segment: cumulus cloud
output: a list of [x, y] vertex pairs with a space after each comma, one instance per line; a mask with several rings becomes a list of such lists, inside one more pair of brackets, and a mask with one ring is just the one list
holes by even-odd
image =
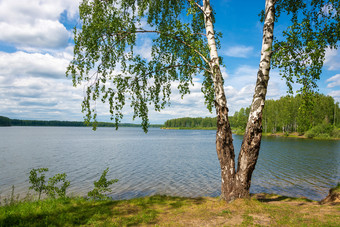
[[223, 79], [226, 80], [229, 76], [225, 67], [221, 67], [221, 71]]
[[170, 102], [171, 102], [170, 106], [166, 106], [164, 109], [159, 112], [154, 111], [152, 106], [150, 107], [150, 111], [149, 115], [151, 120], [156, 123], [164, 123], [167, 119], [185, 117], [198, 117], [213, 116], [207, 109], [204, 103], [204, 97], [201, 91], [202, 83], [200, 77], [196, 77], [192, 79], [194, 84], [189, 86], [190, 94], [186, 94], [182, 99], [180, 92], [179, 94], [178, 87], [179, 83], [178, 81], [171, 84], [172, 93]]
[[0, 85], [0, 105], [2, 108], [2, 114], [11, 118], [28, 119], [43, 119], [74, 120], [81, 120], [81, 109], [82, 93], [81, 88], [73, 88], [71, 82], [66, 80], [58, 80], [51, 78], [17, 78]]
[[40, 77], [61, 78], [65, 78], [65, 74], [66, 68], [69, 62], [67, 59], [60, 57], [55, 57], [49, 54], [32, 53], [20, 52], [10, 53], [0, 52], [0, 76], [10, 79], [14, 77]]
[[146, 38], [142, 38], [142, 40], [143, 44], [137, 48], [136, 47], [135, 53], [141, 55], [141, 56], [149, 61], [153, 60], [152, 59], [151, 53], [152, 51], [152, 43], [151, 39]]
[[0, 30], [5, 32], [0, 32], [0, 40], [5, 42], [12, 43], [20, 49], [31, 49], [40, 47], [43, 48], [59, 48], [67, 46], [69, 37], [69, 33], [66, 29], [61, 23], [57, 21], [43, 20], [36, 20], [33, 24], [29, 24], [25, 23], [21, 24], [12, 24], [0, 22]]
[[57, 20], [64, 11], [68, 11], [68, 17], [73, 18], [77, 13], [78, 7], [80, 0], [60, 0], [56, 1], [50, 0], [22, 0], [18, 1], [8, 0], [2, 0], [0, 3], [0, 17], [1, 21], [16, 22], [23, 22], [30, 23], [34, 22], [36, 18], [40, 18], [50, 20]]
[[[225, 81], [225, 87], [224, 87], [228, 103], [228, 107], [231, 114], [243, 107], [247, 107], [251, 104], [254, 92], [257, 75], [258, 68], [253, 66], [247, 65], [241, 65], [232, 72], [228, 72], [229, 77]], [[276, 70], [271, 70], [270, 74], [270, 78], [267, 90], [267, 99], [277, 99], [285, 94], [286, 88], [285, 82], [281, 78], [279, 74]]]
[[83, 98], [83, 87], [73, 88], [71, 80], [67, 80], [65, 76], [66, 68], [72, 56], [72, 47], [69, 43], [70, 33], [67, 28], [63, 23], [71, 24], [75, 22], [79, 4], [79, 0], [22, 0], [18, 1], [8, 0], [0, 0], [0, 42], [5, 46], [9, 44], [14, 45], [18, 51], [13, 53], [0, 52], [0, 98], [1, 114], [11, 118], [28, 119], [39, 119], [78, 120], [82, 120], [81, 106], [81, 102]]
[[336, 75], [326, 80], [326, 82], [330, 83], [326, 86], [329, 88], [332, 88], [338, 86], [340, 86], [340, 74], [336, 74]]
[[327, 94], [331, 96], [336, 100], [334, 101], [339, 102], [340, 100], [340, 90], [336, 90], [335, 91], [331, 91], [331, 92]]
[[254, 48], [250, 46], [246, 46], [240, 45], [238, 46], [234, 46], [229, 48], [222, 52], [222, 54], [226, 55], [226, 56], [242, 58], [247, 58], [252, 55], [253, 50]]
[[231, 85], [237, 89], [239, 90], [243, 87], [250, 84], [255, 85], [257, 74], [258, 68], [252, 66], [246, 65], [240, 65], [240, 66], [236, 68], [233, 72], [229, 72], [229, 76], [225, 81], [225, 85], [227, 86]]
[[64, 25], [59, 22], [60, 16], [67, 11], [67, 17], [72, 18], [77, 14], [78, 1], [72, 0], [62, 0], [58, 1], [44, 0], [22, 0], [20, 1], [4, 0], [0, 2], [0, 30], [4, 32], [0, 32], [0, 41], [11, 43], [15, 45], [20, 49], [45, 48], [43, 49], [54, 48], [61, 48], [67, 46], [67, 42], [70, 37], [70, 33], [67, 30]]
[[240, 108], [249, 106], [251, 103], [255, 85], [257, 72], [257, 68], [247, 65], [241, 65], [231, 72], [228, 72], [228, 77], [229, 78], [225, 79], [224, 87], [228, 104], [228, 106], [231, 116], [236, 110], [237, 112]]
[[339, 65], [340, 59], [340, 53], [335, 49], [328, 49], [330, 48], [326, 49], [324, 65], [326, 66], [328, 70], [339, 70], [340, 68], [340, 63]]

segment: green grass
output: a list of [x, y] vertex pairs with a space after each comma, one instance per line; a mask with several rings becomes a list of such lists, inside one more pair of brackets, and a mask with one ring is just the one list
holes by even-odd
[[0, 208], [0, 226], [63, 226], [86, 225], [90, 224], [101, 225], [108, 224], [112, 226], [138, 225], [144, 223], [152, 223], [157, 215], [157, 211], [149, 208], [148, 209], [150, 202], [138, 203], [135, 199], [128, 202], [124, 201], [97, 201], [87, 200], [83, 198], [71, 198], [66, 199], [61, 199], [53, 200], [49, 199], [41, 201], [31, 202], [25, 202], [10, 206], [5, 206]]
[[253, 195], [251, 199], [240, 199], [228, 204], [218, 198], [191, 198], [162, 196], [158, 195], [154, 196], [127, 200], [115, 201], [108, 200], [100, 201], [88, 200], [80, 197], [61, 199], [48, 199], [40, 201], [22, 202], [18, 202], [13, 205], [0, 206], [0, 226], [117, 226], [143, 226], [147, 225], [168, 226], [199, 226], [203, 225], [228, 226], [270, 225], [289, 226], [337, 226], [340, 222], [340, 205], [321, 205], [317, 202], [299, 198], [291, 198], [282, 196], [261, 194], [262, 195]]

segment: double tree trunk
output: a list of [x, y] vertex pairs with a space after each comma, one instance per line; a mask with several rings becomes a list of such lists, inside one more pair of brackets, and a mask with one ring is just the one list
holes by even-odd
[[220, 69], [218, 55], [215, 40], [212, 18], [212, 11], [209, 0], [203, 0], [203, 9], [205, 20], [206, 33], [210, 50], [210, 67], [212, 71], [212, 76], [214, 84], [215, 94], [215, 105], [217, 117], [216, 147], [218, 158], [220, 163], [222, 183], [221, 188], [221, 197], [225, 200], [229, 202], [237, 198], [249, 197], [249, 190], [251, 182], [251, 177], [255, 167], [258, 158], [262, 134], [262, 116], [269, 77], [271, 52], [272, 47], [275, 12], [274, 0], [266, 0], [264, 28], [263, 31], [263, 38], [261, 54], [261, 59], [252, 103], [245, 134], [243, 140], [240, 153], [238, 158], [237, 169], [235, 167], [235, 155], [231, 130], [228, 115], [227, 101], [224, 92], [222, 74]]

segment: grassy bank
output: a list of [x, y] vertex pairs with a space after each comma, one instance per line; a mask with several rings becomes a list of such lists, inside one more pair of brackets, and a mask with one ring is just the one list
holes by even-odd
[[[279, 132], [277, 133], [263, 133], [263, 136], [274, 136], [279, 137], [298, 138], [302, 138], [306, 139], [307, 138], [311, 139], [330, 140], [340, 140], [340, 137], [332, 137], [326, 134], [323, 134], [317, 135], [313, 137], [309, 137], [305, 135], [300, 135], [296, 132], [288, 133]], [[171, 127], [163, 127], [160, 129], [179, 130], [216, 130], [216, 127]], [[236, 135], [240, 135], [243, 136], [245, 132], [243, 129], [237, 128], [232, 128], [232, 133]]]
[[263, 133], [263, 136], [269, 136], [280, 137], [297, 138], [308, 139], [325, 140], [340, 140], [340, 138], [338, 137], [331, 137], [327, 135], [321, 135], [310, 138], [305, 134], [303, 135], [298, 134], [297, 132], [289, 133], [285, 133], [279, 132], [281, 133]]
[[321, 205], [317, 202], [304, 199], [297, 199], [274, 195], [258, 194], [249, 199], [240, 199], [228, 204], [217, 198], [189, 198], [162, 196], [157, 195], [155, 196], [119, 201], [99, 201], [87, 200], [83, 198], [70, 198], [53, 200], [49, 199], [41, 201], [27, 202], [21, 202], [13, 205], [0, 207], [0, 226], [75, 226], [79, 225], [104, 226], [129, 226], [133, 225], [180, 226], [235, 226], [264, 225], [295, 226], [338, 226], [340, 222], [340, 205]]

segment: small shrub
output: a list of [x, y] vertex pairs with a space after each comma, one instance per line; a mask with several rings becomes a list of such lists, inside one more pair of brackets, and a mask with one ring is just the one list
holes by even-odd
[[308, 138], [320, 137], [321, 138], [327, 138], [334, 137], [334, 126], [330, 125], [332, 124], [326, 123], [325, 122], [323, 123], [318, 125], [312, 128], [305, 133], [305, 136]]
[[106, 178], [107, 173], [109, 169], [110, 168], [106, 168], [103, 172], [99, 180], [98, 181], [94, 181], [94, 188], [92, 191], [88, 192], [88, 196], [94, 199], [98, 199], [100, 200], [109, 198], [103, 193], [108, 192], [109, 192], [113, 191], [108, 187], [111, 185], [117, 182], [119, 180], [117, 179], [113, 179], [108, 181]]
[[340, 138], [340, 129], [334, 128], [332, 132], [332, 137], [336, 138]]
[[[46, 190], [45, 180], [45, 176], [44, 172], [47, 172], [48, 170], [48, 168], [40, 168], [36, 169], [33, 169], [30, 171], [29, 182], [33, 185], [28, 188], [37, 191], [39, 195], [38, 199], [40, 200], [41, 196], [41, 193]], [[38, 177], [38, 172], [41, 175], [39, 176]]]
[[[67, 175], [64, 173], [62, 174], [57, 174], [51, 178], [49, 178], [48, 184], [46, 188], [47, 195], [52, 198], [56, 198], [56, 194], [57, 195], [62, 198], [65, 198], [66, 196], [66, 190], [68, 186], [69, 188], [70, 183], [66, 178]], [[57, 186], [59, 182], [60, 183], [61, 183], [59, 187]]]
[[[37, 169], [33, 169], [30, 171], [29, 182], [33, 185], [28, 188], [33, 189], [39, 194], [38, 199], [40, 200], [42, 191], [43, 192], [45, 192], [48, 196], [55, 199], [57, 194], [60, 197], [66, 197], [66, 190], [68, 186], [69, 188], [70, 182], [66, 180], [66, 176], [67, 176], [65, 173], [61, 174], [57, 174], [49, 179], [47, 186], [46, 184], [45, 177], [45, 173], [43, 173], [48, 171], [48, 168], [39, 168]], [[40, 176], [37, 175], [40, 174]]]
[[330, 134], [324, 133], [322, 133], [318, 135], [319, 138], [323, 138], [326, 139], [331, 138]]
[[305, 135], [306, 137], [312, 139], [310, 138], [314, 138], [316, 134], [311, 130], [310, 130], [306, 132]]

